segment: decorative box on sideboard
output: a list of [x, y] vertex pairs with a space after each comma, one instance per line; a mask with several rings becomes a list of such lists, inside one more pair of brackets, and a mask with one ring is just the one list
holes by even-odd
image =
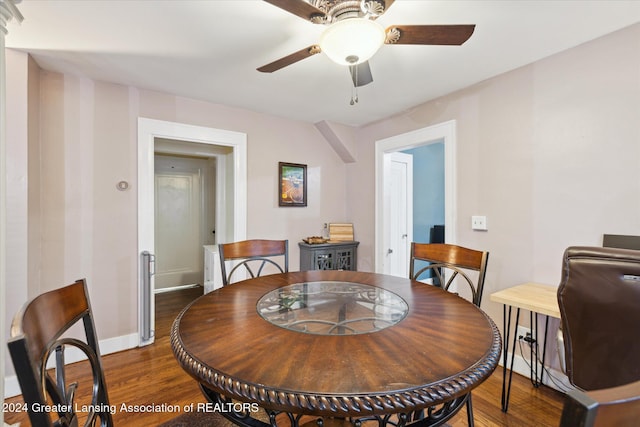
[[310, 244], [303, 242], [299, 242], [300, 254], [300, 271], [317, 270], [344, 270], [357, 271], [357, 248], [360, 242], [354, 241], [342, 241], [340, 242], [330, 242], [318, 244]]

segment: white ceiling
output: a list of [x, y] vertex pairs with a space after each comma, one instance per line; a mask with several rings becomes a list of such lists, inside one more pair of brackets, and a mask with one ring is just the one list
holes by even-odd
[[397, 0], [379, 21], [385, 27], [394, 24], [476, 24], [476, 31], [463, 46], [416, 46], [385, 45], [370, 61], [374, 82], [359, 89], [359, 104], [349, 106], [352, 84], [347, 69], [334, 64], [322, 53], [270, 74], [256, 72], [257, 67], [316, 43], [323, 28], [260, 0], [139, 0], [24, 0], [17, 5], [25, 19], [20, 25], [15, 20], [8, 24], [7, 47], [29, 51], [42, 68], [112, 82], [140, 87], [315, 123], [324, 120], [351, 125], [362, 125], [399, 113], [427, 101], [572, 47], [640, 21], [640, 1], [550, 1], [480, 1], [426, 1]]

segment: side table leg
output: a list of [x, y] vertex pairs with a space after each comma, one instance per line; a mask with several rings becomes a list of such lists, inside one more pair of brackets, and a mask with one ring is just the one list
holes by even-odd
[[[538, 316], [535, 312], [535, 324], [534, 321], [534, 313], [530, 311], [530, 321], [531, 337], [533, 339], [529, 342], [530, 354], [530, 379], [532, 384], [536, 389], [539, 385], [538, 366], [538, 354], [537, 350], [538, 340]], [[536, 347], [534, 350], [534, 346]]]
[[[539, 338], [538, 329], [538, 313], [535, 313], [535, 324], [531, 321], [532, 336], [533, 340], [530, 344], [531, 352], [530, 361], [531, 359], [531, 381], [533, 386], [537, 388], [543, 383], [543, 379], [545, 368], [546, 353], [548, 329], [549, 320], [549, 316], [545, 314], [545, 323], [542, 356], [541, 360], [538, 359], [539, 348], [538, 343], [539, 343], [538, 336]], [[537, 375], [539, 371], [541, 375]], [[533, 346], [535, 345], [535, 352]], [[535, 368], [533, 367], [535, 362]]]
[[511, 314], [511, 306], [509, 306], [508, 315], [507, 314], [507, 306], [505, 303], [503, 306], [503, 332], [505, 337], [503, 340], [503, 377], [502, 382], [501, 405], [502, 411], [506, 413], [506, 377], [507, 363], [508, 345], [509, 333]]
[[520, 313], [520, 308], [517, 308], [516, 313], [511, 360], [509, 370], [509, 378], [507, 384], [506, 376], [509, 344], [508, 343], [510, 334], [511, 318], [511, 312], [512, 308], [510, 305], [507, 316], [506, 304], [503, 308], [503, 325], [505, 332], [503, 362], [503, 378], [502, 397], [501, 401], [502, 405], [502, 411], [506, 413], [508, 410], [509, 400], [511, 387], [514, 361], [517, 338], [517, 331]]
[[547, 342], [548, 330], [549, 321], [549, 317], [550, 316], [546, 315], [544, 335], [543, 345], [542, 362], [542, 368], [540, 378], [540, 383], [543, 383], [544, 369], [546, 357]]

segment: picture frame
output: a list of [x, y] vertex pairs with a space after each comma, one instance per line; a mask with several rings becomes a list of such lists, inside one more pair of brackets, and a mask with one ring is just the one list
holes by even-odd
[[307, 207], [307, 165], [294, 163], [278, 162], [278, 174], [279, 178], [278, 185], [278, 198], [280, 207]]

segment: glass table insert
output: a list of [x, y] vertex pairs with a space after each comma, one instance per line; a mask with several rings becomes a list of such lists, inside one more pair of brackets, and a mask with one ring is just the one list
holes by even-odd
[[260, 316], [270, 323], [289, 330], [318, 335], [349, 335], [375, 332], [391, 326], [404, 319], [408, 311], [408, 304], [399, 296], [391, 291], [373, 286], [358, 283], [335, 281], [299, 283], [275, 289], [262, 296], [257, 303], [257, 311]]

